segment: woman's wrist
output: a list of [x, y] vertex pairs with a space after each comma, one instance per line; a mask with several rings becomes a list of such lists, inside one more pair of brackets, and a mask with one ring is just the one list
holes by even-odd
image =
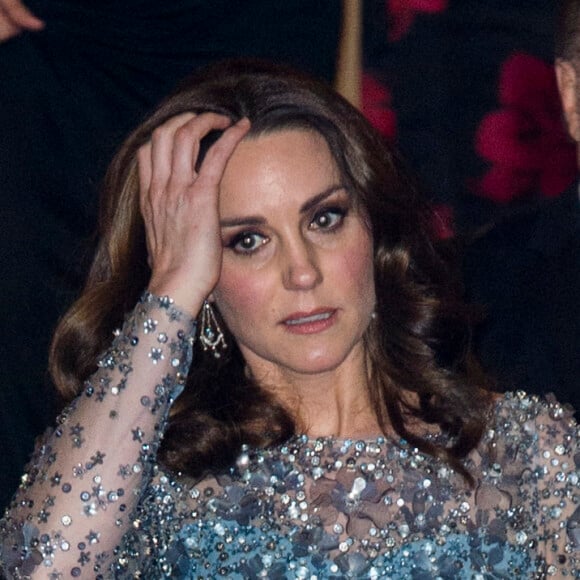
[[148, 294], [152, 297], [151, 302], [156, 302], [160, 308], [171, 308], [185, 316], [189, 316], [194, 321], [200, 311], [204, 301], [209, 293], [193, 288], [189, 285], [182, 284], [158, 283], [152, 280], [143, 296]]

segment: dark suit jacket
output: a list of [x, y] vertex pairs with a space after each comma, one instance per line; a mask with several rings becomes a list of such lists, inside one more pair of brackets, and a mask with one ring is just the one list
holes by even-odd
[[538, 394], [554, 392], [559, 401], [571, 403], [575, 409], [580, 409], [580, 205], [577, 183], [571, 189], [555, 200], [532, 210], [503, 221], [467, 248], [464, 263], [464, 272], [468, 299], [486, 306], [487, 318], [476, 334], [476, 348], [485, 367], [497, 377], [500, 387], [506, 390], [520, 388]]

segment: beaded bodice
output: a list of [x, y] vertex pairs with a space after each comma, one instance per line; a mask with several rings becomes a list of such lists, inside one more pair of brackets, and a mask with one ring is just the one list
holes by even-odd
[[195, 481], [160, 467], [156, 454], [171, 404], [181, 390], [190, 362], [195, 323], [165, 299], [146, 294], [117, 335], [81, 394], [40, 442], [19, 490], [0, 525], [0, 569], [9, 578], [197, 578], [258, 578], [289, 579], [390, 578], [394, 579], [580, 577], [580, 456], [578, 427], [560, 405], [519, 394], [506, 394], [494, 406], [484, 438], [464, 463], [476, 482], [472, 487], [448, 465], [411, 447], [407, 442], [384, 437], [363, 441], [297, 436], [278, 447], [267, 449], [244, 448], [231, 469]]
[[[296, 438], [272, 450], [244, 450], [230, 473], [193, 483], [158, 471], [137, 516], [134, 530], [125, 538], [124, 554], [151, 554], [152, 576], [166, 574], [185, 578], [214, 577], [241, 578], [521, 578], [580, 574], [580, 564], [573, 550], [580, 539], [578, 469], [570, 453], [575, 436], [575, 427], [568, 428], [559, 406], [549, 407], [522, 395], [509, 395], [496, 406], [495, 418], [478, 450], [472, 453], [467, 464], [477, 481], [473, 488], [445, 464], [415, 450], [403, 441], [392, 442], [382, 437], [369, 441]], [[124, 574], [143, 567], [138, 559], [125, 556], [117, 569]]]

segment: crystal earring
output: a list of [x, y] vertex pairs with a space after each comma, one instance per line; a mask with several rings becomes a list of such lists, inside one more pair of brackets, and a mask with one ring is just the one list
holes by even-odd
[[201, 325], [199, 339], [204, 351], [211, 350], [215, 358], [220, 358], [221, 354], [217, 349], [225, 350], [227, 346], [224, 335], [217, 321], [214, 310], [209, 302], [205, 300], [202, 307], [201, 318]]

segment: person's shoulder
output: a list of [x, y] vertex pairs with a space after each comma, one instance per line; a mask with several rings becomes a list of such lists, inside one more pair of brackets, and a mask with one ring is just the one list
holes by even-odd
[[533, 452], [537, 452], [546, 457], [552, 452], [574, 455], [580, 448], [580, 428], [574, 417], [574, 411], [571, 406], [558, 402], [554, 395], [549, 393], [545, 396], [530, 394], [523, 391], [506, 392], [497, 397], [490, 416], [489, 427], [493, 434], [493, 438], [511, 446], [516, 445], [522, 449], [527, 448]]
[[463, 240], [462, 271], [468, 299], [485, 303], [496, 300], [494, 296], [499, 296], [504, 302], [514, 289], [518, 287], [520, 278], [524, 277], [536, 259], [536, 253], [529, 250], [529, 242], [535, 230], [539, 215], [536, 210], [526, 210], [496, 222], [482, 229]]
[[526, 208], [506, 216], [493, 223], [483, 227], [471, 235], [465, 246], [467, 255], [496, 254], [498, 250], [504, 252], [525, 251], [533, 233], [537, 228], [539, 223], [543, 218], [543, 205]]
[[569, 229], [568, 222], [570, 227], [574, 227], [580, 218], [580, 201], [578, 195], [578, 186], [575, 184], [556, 198], [544, 199], [527, 206], [522, 206], [514, 211], [503, 216], [496, 221], [483, 227], [471, 234], [465, 242], [466, 255], [474, 254], [479, 256], [488, 253], [496, 254], [498, 250], [505, 252], [524, 252], [536, 249], [545, 244], [541, 241], [544, 237], [551, 238], [563, 230]]
[[542, 268], [546, 262], [551, 263], [568, 242], [580, 233], [580, 203], [575, 186], [557, 198], [543, 201], [533, 206], [522, 208], [518, 211], [502, 218], [492, 224], [464, 237], [461, 241], [462, 251], [462, 271], [466, 287], [467, 299], [482, 303], [499, 302], [509, 305], [509, 297], [526, 289], [535, 268]]
[[574, 411], [569, 405], [559, 402], [551, 392], [548, 392], [544, 395], [539, 395], [527, 392], [523, 390], [518, 390], [495, 394], [495, 397], [492, 414], [496, 420], [500, 418], [506, 418], [519, 423], [527, 423], [530, 421], [544, 420], [559, 421], [566, 425], [577, 426], [574, 416]]

